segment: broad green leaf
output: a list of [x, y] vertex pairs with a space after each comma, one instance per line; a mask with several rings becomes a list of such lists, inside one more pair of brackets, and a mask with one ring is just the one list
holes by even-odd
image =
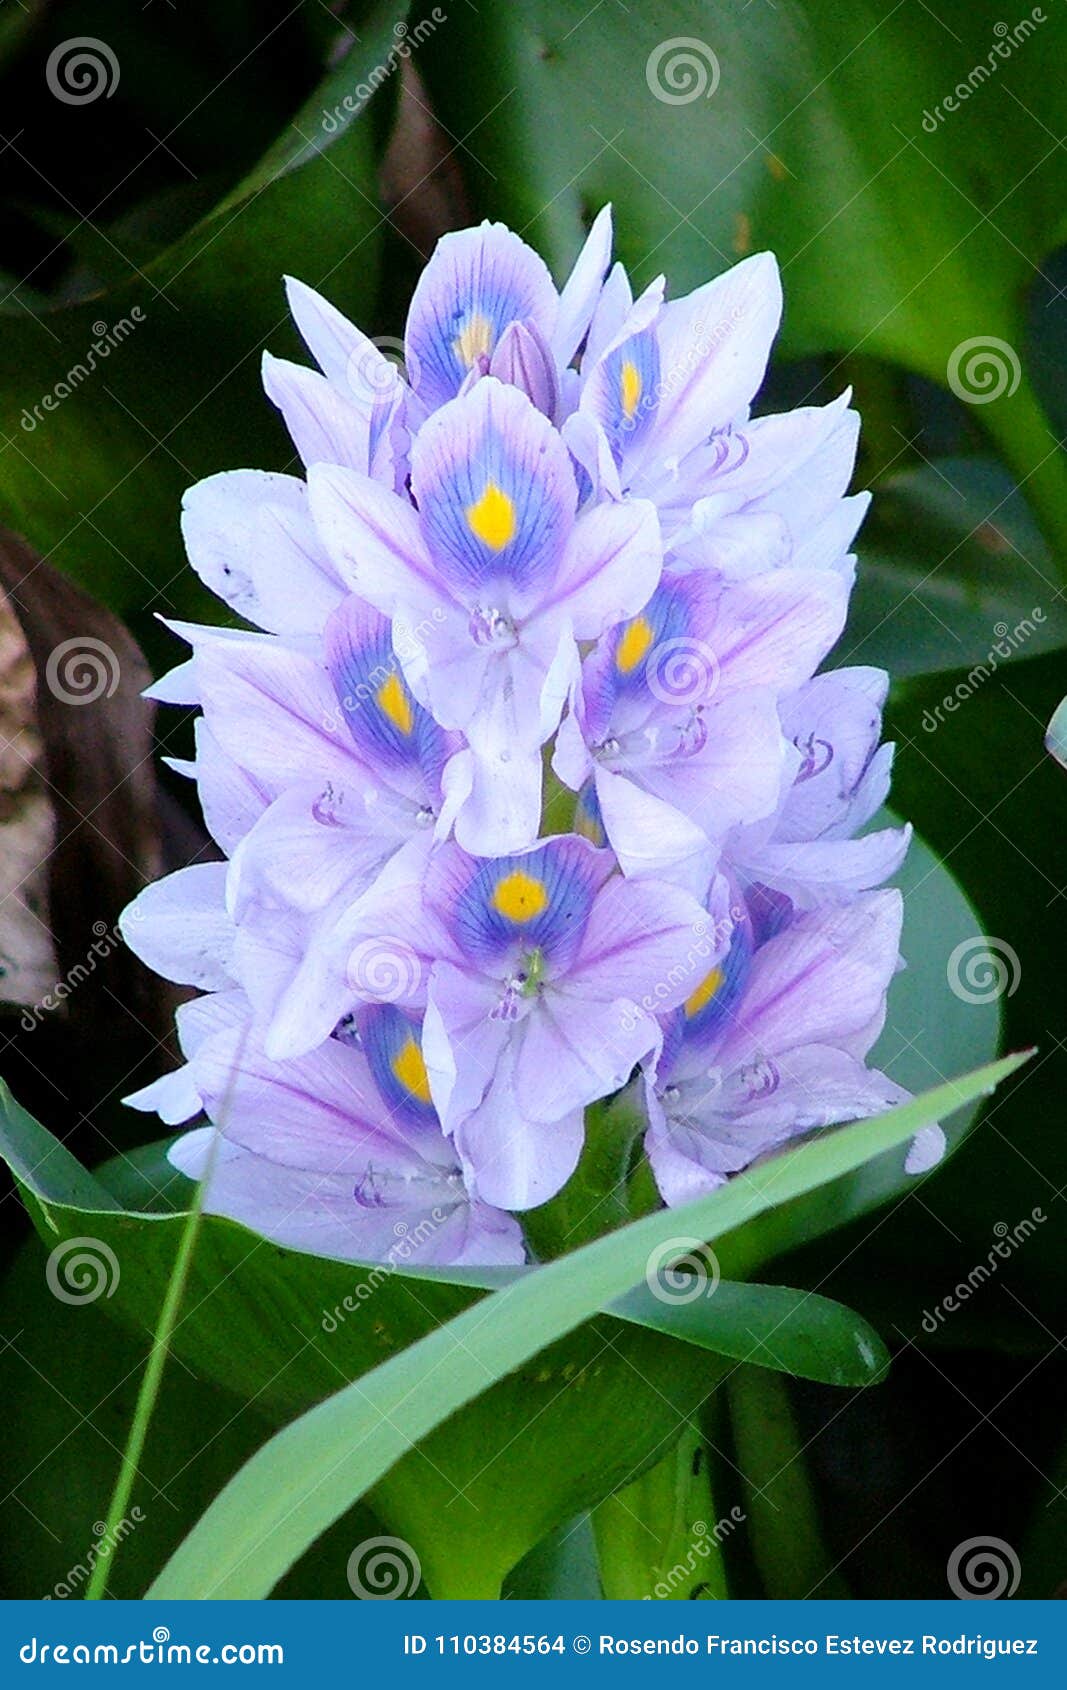
[[[177, 524], [181, 493], [197, 477], [240, 465], [286, 468], [293, 456], [276, 414], [259, 387], [262, 348], [296, 352], [297, 341], [288, 325], [282, 278], [286, 271], [327, 290], [339, 306], [371, 321], [382, 221], [377, 207], [375, 110], [347, 116], [329, 133], [321, 120], [387, 54], [405, 6], [380, 2], [360, 25], [359, 43], [293, 118], [271, 152], [227, 198], [183, 237], [108, 292], [73, 306], [30, 313], [12, 299], [0, 314], [1, 391], [11, 444], [0, 458], [0, 485], [7, 522], [125, 618], [143, 627], [155, 610], [204, 610], [208, 600], [185, 563]], [[107, 348], [85, 372], [94, 341]]]
[[[641, 286], [665, 270], [675, 294], [694, 287], [748, 252], [771, 248], [782, 263], [787, 302], [782, 345], [787, 353], [865, 353], [904, 365], [966, 394], [1027, 489], [1044, 527], [1067, 552], [1067, 473], [1021, 363], [1024, 297], [1036, 263], [1060, 242], [1065, 227], [1062, 162], [1056, 143], [1067, 116], [1067, 87], [1047, 70], [1065, 51], [1067, 16], [1048, 7], [1039, 25], [1029, 15], [1006, 42], [999, 0], [982, 0], [954, 10], [951, 29], [929, 7], [890, 0], [778, 0], [777, 5], [695, 8], [686, 0], [669, 0], [645, 9], [597, 8], [580, 18], [565, 0], [533, 0], [527, 5], [458, 12], [425, 49], [419, 64], [450, 130], [475, 133], [474, 150], [493, 170], [470, 172], [479, 208], [523, 230], [560, 270], [569, 262], [585, 218], [609, 199], [616, 206], [620, 253]], [[953, 113], [943, 103], [976, 65], [983, 67]], [[989, 350], [989, 362], [971, 365], [979, 339]]]
[[[93, 1563], [102, 1558], [109, 1564], [109, 1595], [138, 1598], [212, 1496], [273, 1429], [253, 1401], [243, 1405], [177, 1363], [168, 1370], [124, 1519], [113, 1541], [102, 1530], [150, 1336], [118, 1325], [105, 1314], [106, 1300], [78, 1306], [51, 1294], [45, 1272], [46, 1245], [30, 1237], [0, 1286], [0, 1392], [10, 1433], [0, 1443], [0, 1588], [5, 1598], [83, 1597]], [[364, 1507], [333, 1530], [348, 1535], [338, 1546], [329, 1533], [285, 1580], [280, 1595], [347, 1598], [351, 1595], [344, 1571], [353, 1544], [384, 1529]]]
[[[882, 1291], [894, 1283], [911, 1314], [904, 1330], [917, 1332], [923, 1309], [955, 1285], [1010, 1230], [1037, 1210], [1044, 1217], [960, 1319], [947, 1322], [946, 1342], [980, 1340], [1002, 1323], [1013, 1329], [1010, 1347], [1048, 1348], [1047, 1326], [1058, 1330], [1065, 1298], [1065, 1262], [1055, 1220], [1067, 1175], [1067, 1142], [1062, 1129], [1067, 1063], [1062, 1034], [1067, 1023], [1067, 901], [1062, 893], [1067, 833], [1067, 778], [1043, 745], [1046, 727], [1067, 686], [1067, 660], [1059, 653], [1016, 662], [978, 688], [930, 734], [922, 724], [968, 676], [959, 669], [908, 681], [893, 698], [888, 727], [899, 743], [894, 785], [894, 802], [916, 822], [975, 904], [984, 941], [960, 951], [952, 968], [958, 994], [952, 1013], [977, 1019], [995, 1009], [1003, 1015], [1007, 1044], [1036, 1043], [1038, 1060], [984, 1118], [959, 1155], [923, 1185], [922, 1199], [932, 1213], [913, 1212], [885, 1222], [865, 1256], [865, 1272]], [[846, 1298], [860, 1286], [845, 1274], [824, 1288]], [[857, 1298], [860, 1307], [877, 1315], [879, 1299]]]
[[770, 1285], [750, 1285], [721, 1281], [702, 1295], [684, 1296], [676, 1303], [665, 1302], [646, 1285], [639, 1286], [611, 1305], [612, 1312], [652, 1329], [773, 1370], [841, 1386], [860, 1386], [878, 1381], [889, 1364], [888, 1353], [874, 1329], [845, 1307], [813, 1293]]
[[[648, 1290], [544, 1355], [522, 1378], [505, 1382], [434, 1436], [384, 1480], [376, 1506], [421, 1545], [447, 1517], [449, 1550], [462, 1540], [476, 1557], [488, 1532], [504, 1567], [517, 1560], [556, 1523], [630, 1477], [674, 1435], [681, 1418], [704, 1398], [721, 1369], [721, 1358], [751, 1357], [821, 1380], [862, 1385], [876, 1378], [885, 1354], [874, 1332], [849, 1311], [796, 1291], [721, 1284], [706, 1296], [698, 1283], [694, 1302], [660, 1306]], [[513, 1271], [427, 1275], [376, 1270], [279, 1250], [225, 1220], [207, 1217], [194, 1260], [191, 1291], [173, 1343], [180, 1362], [221, 1385], [277, 1426], [475, 1301], [481, 1287], [511, 1281]], [[103, 1306], [141, 1334], [156, 1323], [192, 1186], [167, 1193], [167, 1166], [157, 1146], [118, 1159], [84, 1181], [84, 1207], [64, 1206], [64, 1185], [51, 1183], [47, 1200], [33, 1196], [32, 1170], [39, 1161], [49, 1168], [48, 1137], [24, 1112], [10, 1109], [5, 1153], [17, 1167], [46, 1241], [60, 1253], [87, 1238], [90, 1267], [111, 1290]], [[504, 1518], [491, 1504], [502, 1487], [513, 1499]], [[118, 1197], [126, 1211], [107, 1209]]]
[[[504, 1379], [642, 1279], [652, 1251], [683, 1235], [713, 1239], [767, 1209], [849, 1172], [871, 1157], [905, 1141], [920, 1127], [987, 1092], [1025, 1059], [1017, 1056], [1004, 1059], [883, 1115], [781, 1153], [699, 1202], [648, 1217], [518, 1279], [313, 1409], [273, 1438], [222, 1492], [148, 1593], [158, 1597], [264, 1596], [305, 1548], [352, 1502], [378, 1484], [411, 1447], [496, 1380]], [[454, 1559], [426, 1573], [435, 1594], [491, 1592], [498, 1584], [486, 1567], [457, 1568]]]
[[1008, 663], [1067, 645], [1067, 608], [1057, 590], [1055, 562], [1007, 472], [988, 460], [951, 458], [897, 475], [880, 485], [858, 541], [860, 565], [845, 632], [834, 655], [834, 662], [873, 664], [887, 668], [895, 681], [936, 670], [982, 663], [989, 674]]

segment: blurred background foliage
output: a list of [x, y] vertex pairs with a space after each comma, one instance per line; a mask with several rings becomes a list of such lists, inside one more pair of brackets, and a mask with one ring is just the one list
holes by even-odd
[[[509, 222], [562, 274], [601, 203], [615, 204], [618, 252], [640, 286], [662, 270], [680, 294], [752, 251], [770, 247], [782, 262], [787, 314], [760, 410], [825, 401], [851, 382], [865, 423], [857, 482], [877, 494], [860, 542], [860, 584], [839, 660], [883, 664], [895, 678], [889, 720], [899, 746], [894, 801], [962, 885], [985, 933], [1018, 958], [999, 1003], [1006, 1047], [1037, 1044], [1039, 1056], [942, 1169], [910, 1193], [773, 1263], [773, 1278], [841, 1298], [873, 1320], [897, 1354], [888, 1383], [847, 1398], [812, 1382], [778, 1393], [767, 1412], [767, 1463], [791, 1447], [824, 1541], [805, 1575], [838, 1579], [856, 1595], [942, 1594], [946, 1553], [965, 1536], [994, 1531], [1019, 1549], [1026, 1593], [1050, 1596], [1067, 1580], [1063, 1246], [1067, 775], [1043, 753], [1043, 726], [1067, 688], [1066, 254], [1064, 4], [1056, 0], [1021, 14], [1035, 25], [1016, 41], [1000, 0], [806, 0], [656, 0], [639, 8], [611, 0], [457, 0], [434, 7], [291, 0], [1, 1], [0, 42], [0, 519], [46, 561], [3, 572], [31, 650], [46, 611], [95, 628], [70, 582], [131, 630], [157, 672], [175, 656], [157, 616], [218, 615], [184, 565], [176, 514], [188, 483], [224, 467], [293, 468], [289, 442], [258, 385], [261, 350], [302, 357], [284, 312], [281, 275], [298, 274], [375, 335], [399, 336], [413, 280], [439, 233], [483, 215]], [[0, 1293], [3, 1334], [29, 1330], [18, 1360], [4, 1359], [6, 1399], [38, 1453], [2, 1456], [8, 1593], [33, 1596], [100, 1514], [128, 1401], [108, 1393], [138, 1360], [97, 1309], [80, 1311], [64, 1390], [86, 1419], [64, 1440], [43, 1372], [56, 1310], [43, 1311], [24, 1250]], [[166, 1015], [118, 976], [97, 1003], [113, 1021], [6, 1032], [5, 1070], [23, 1100], [92, 1162], [143, 1132], [114, 1102], [139, 1063], [155, 1074]], [[88, 921], [113, 918], [145, 873], [186, 860], [200, 841], [176, 782], [138, 798], [154, 829], [126, 838], [129, 814], [78, 827], [52, 873], [49, 901], [59, 954], [76, 954]], [[100, 743], [149, 748], [150, 724], [124, 680], [118, 719], [83, 712], [74, 754], [40, 725], [59, 812], [76, 768], [92, 767], [76, 805], [95, 816], [117, 779]], [[925, 1085], [966, 1065], [969, 1028], [940, 978], [944, 1015], [916, 1025], [902, 987], [896, 1039], [909, 1083]], [[661, 42], [695, 37], [715, 58], [712, 93], [677, 104], [654, 97], [647, 67]], [[758, 1379], [710, 1427], [726, 1497], [760, 1461]], [[79, 104], [54, 97], [49, 55], [78, 36], [106, 43], [119, 71], [109, 92]], [[953, 1318], [924, 1331], [922, 1318], [1035, 1206], [1048, 1221]], [[592, 1574], [579, 1532], [532, 1560], [515, 1590], [578, 1594]], [[962, 344], [994, 337], [1011, 352], [1003, 394], [960, 395], [948, 372]], [[792, 1594], [796, 1570], [758, 1543], [738, 1559], [742, 1593]], [[133, 322], [102, 366], [52, 409], [39, 408], [104, 331]], [[1027, 617], [1031, 628], [932, 732], [930, 712]], [[123, 1569], [132, 1592], [176, 1539], [168, 1504]], [[165, 1406], [169, 1426], [212, 1412], [210, 1390], [182, 1372]], [[225, 1412], [199, 1499], [261, 1439], [244, 1430], [232, 1449]], [[920, 966], [944, 975], [936, 908], [917, 872], [912, 891], [931, 945]], [[333, 1559], [292, 1583], [298, 1594], [347, 1595]], [[157, 723], [156, 750], [182, 752], [188, 724]], [[951, 110], [944, 102], [977, 65], [993, 66]], [[373, 98], [342, 102], [371, 77]]]

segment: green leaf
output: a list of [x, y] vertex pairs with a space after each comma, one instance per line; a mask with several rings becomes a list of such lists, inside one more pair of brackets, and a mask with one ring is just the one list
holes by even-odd
[[[883, 1356], [877, 1336], [846, 1309], [777, 1288], [723, 1285], [691, 1306], [659, 1305], [647, 1291], [543, 1356], [523, 1377], [502, 1384], [389, 1474], [375, 1502], [391, 1522], [424, 1546], [430, 1571], [436, 1522], [448, 1519], [447, 1555], [462, 1541], [470, 1558], [496, 1556], [502, 1572], [562, 1519], [627, 1479], [673, 1438], [682, 1417], [702, 1401], [718, 1374], [718, 1357], [754, 1356], [821, 1380], [867, 1384]], [[475, 1301], [480, 1286], [507, 1283], [513, 1271], [425, 1275], [375, 1270], [279, 1250], [229, 1222], [207, 1216], [194, 1262], [190, 1306], [173, 1336], [179, 1361], [222, 1385], [278, 1425]], [[158, 1145], [116, 1159], [84, 1183], [85, 1208], [49, 1207], [40, 1227], [53, 1244], [77, 1237], [117, 1264], [117, 1279], [104, 1306], [139, 1334], [155, 1325], [185, 1217], [177, 1212], [194, 1189], [185, 1181], [175, 1182]], [[52, 1141], [25, 1113], [11, 1107], [4, 1153], [27, 1174]], [[504, 1487], [513, 1499], [503, 1521], [492, 1499]], [[127, 1212], [107, 1212], [117, 1197]]]
[[469, 1309], [317, 1407], [272, 1439], [222, 1492], [150, 1590], [153, 1597], [265, 1596], [292, 1562], [350, 1503], [373, 1488], [411, 1448], [459, 1409], [584, 1322], [643, 1277], [651, 1252], [683, 1234], [713, 1239], [762, 1211], [849, 1172], [876, 1154], [903, 1142], [922, 1126], [985, 1093], [1018, 1067], [1024, 1057], [1009, 1057], [886, 1114], [787, 1151], [752, 1169], [702, 1201], [641, 1220], [509, 1284], [485, 1303]]
[[[987, 1113], [958, 1155], [922, 1186], [927, 1213], [912, 1212], [886, 1222], [865, 1252], [864, 1274], [878, 1297], [856, 1297], [859, 1306], [878, 1319], [884, 1293], [893, 1288], [900, 1302], [893, 1316], [907, 1333], [920, 1336], [921, 1313], [982, 1261], [1002, 1234], [1038, 1209], [1045, 1218], [965, 1312], [946, 1323], [946, 1341], [989, 1342], [999, 1321], [1013, 1330], [1012, 1346], [1047, 1350], [1047, 1327], [1058, 1330], [1067, 1291], [1067, 1265], [1053, 1219], [1059, 1208], [1056, 1194], [1067, 1184], [1067, 1141], [1062, 1129], [1067, 1063], [1062, 1031], [1067, 1023], [1067, 901], [1062, 894], [1067, 830], [1067, 778], [1044, 747], [1045, 728], [1065, 689], [1065, 657], [1060, 653], [1015, 662], [967, 695], [960, 708], [929, 733], [923, 723], [968, 679], [959, 669], [910, 680], [891, 699], [889, 727], [898, 744], [893, 796], [903, 813], [911, 815], [973, 900], [983, 940], [958, 954], [954, 968], [959, 996], [952, 1013], [975, 1021], [995, 1010], [1003, 1015], [1007, 1044], [1035, 1043], [1040, 1054], [1030, 1069]], [[846, 1273], [826, 1289], [850, 1299], [860, 1288]]]
[[[379, 3], [360, 25], [359, 46], [335, 69], [248, 178], [192, 230], [112, 290], [67, 308], [30, 312], [12, 299], [0, 316], [5, 352], [0, 387], [11, 442], [0, 458], [0, 483], [7, 522], [126, 619], [149, 627], [154, 610], [203, 611], [210, 601], [185, 564], [177, 525], [181, 493], [197, 477], [241, 464], [285, 469], [293, 457], [276, 414], [259, 387], [259, 361], [262, 348], [297, 351], [288, 323], [281, 277], [288, 271], [326, 289], [337, 304], [367, 322], [372, 318], [382, 222], [377, 205], [374, 109], [346, 117], [332, 134], [322, 128], [323, 109], [332, 109], [395, 44], [392, 27], [406, 12], [400, 3]], [[87, 367], [94, 341], [104, 348]]]
[[[669, 0], [645, 10], [598, 9], [579, 19], [566, 0], [533, 0], [527, 5], [457, 13], [425, 49], [419, 64], [448, 127], [457, 135], [476, 130], [475, 151], [493, 170], [470, 172], [479, 209], [521, 228], [561, 271], [573, 256], [584, 218], [609, 199], [616, 205], [620, 252], [640, 287], [664, 270], [676, 295], [701, 283], [749, 251], [770, 248], [782, 262], [787, 302], [782, 345], [787, 354], [854, 353], [883, 357], [949, 386], [949, 362], [966, 341], [999, 339], [1003, 385], [966, 380], [966, 352], [955, 385], [976, 398], [974, 417], [991, 431], [1058, 549], [1067, 556], [1067, 470], [1019, 360], [1023, 344], [1023, 300], [1036, 263], [1059, 243], [1066, 223], [1056, 144], [1067, 117], [1067, 87], [1046, 71], [1067, 44], [1067, 19], [1058, 7], [1005, 43], [999, 0], [981, 0], [954, 11], [951, 30], [928, 7], [885, 0], [781, 0], [773, 7], [706, 8], [697, 21], [690, 0]], [[943, 100], [979, 64], [988, 74], [954, 113], [944, 113]]]
[[835, 662], [873, 664], [887, 668], [895, 681], [940, 669], [984, 663], [989, 672], [1016, 660], [1067, 645], [1067, 608], [1055, 585], [1055, 563], [1009, 474], [989, 460], [953, 458], [904, 472], [880, 485], [858, 542], [860, 565], [847, 628], [835, 655]]
[[850, 1310], [817, 1294], [773, 1285], [750, 1285], [721, 1281], [700, 1295], [673, 1303], [663, 1301], [646, 1285], [639, 1286], [611, 1305], [612, 1312], [651, 1329], [772, 1370], [840, 1386], [864, 1386], [880, 1379], [889, 1365], [889, 1355], [875, 1330]]

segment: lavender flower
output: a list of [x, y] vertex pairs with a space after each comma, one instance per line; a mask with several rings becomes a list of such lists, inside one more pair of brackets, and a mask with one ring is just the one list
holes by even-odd
[[[900, 896], [875, 890], [902, 862], [908, 829], [866, 830], [887, 797], [892, 750], [879, 744], [886, 677], [866, 667], [816, 673], [842, 631], [855, 570], [850, 548], [867, 498], [848, 494], [858, 427], [846, 395], [827, 407], [751, 419], [782, 303], [774, 259], [761, 254], [676, 302], [657, 280], [635, 301], [603, 211], [559, 292], [537, 254], [496, 224], [444, 237], [414, 292], [401, 370], [312, 289], [289, 282], [290, 307], [319, 370], [266, 357], [263, 384], [285, 419], [308, 479], [237, 471], [203, 481], [186, 496], [183, 526], [192, 567], [250, 629], [173, 625], [192, 655], [152, 690], [159, 700], [200, 707], [194, 761], [176, 766], [196, 781], [206, 823], [226, 861], [188, 868], [145, 890], [124, 931], [149, 966], [207, 994], [178, 1013], [185, 1065], [129, 1099], [172, 1125], [208, 1115], [171, 1148], [177, 1166], [208, 1177], [207, 1204], [291, 1246], [384, 1260], [397, 1227], [418, 1227], [433, 1261], [518, 1261], [522, 1234], [510, 1214], [549, 1200], [569, 1178], [584, 1147], [586, 1108], [642, 1076], [649, 1162], [666, 1203], [695, 1197], [802, 1132], [877, 1111], [905, 1094], [867, 1063], [898, 962]], [[944, 1139], [931, 1128], [911, 1148], [910, 1171], [933, 1165]]]

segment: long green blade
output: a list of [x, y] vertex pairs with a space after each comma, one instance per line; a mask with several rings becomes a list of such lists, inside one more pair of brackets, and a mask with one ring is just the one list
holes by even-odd
[[692, 1205], [647, 1217], [512, 1283], [303, 1415], [268, 1442], [224, 1488], [155, 1581], [147, 1595], [162, 1598], [263, 1598], [298, 1557], [411, 1447], [454, 1412], [643, 1279], [651, 1254], [675, 1240], [713, 1240], [750, 1218], [850, 1171], [993, 1088], [1027, 1058], [1018, 1054], [984, 1067], [876, 1118], [852, 1125], [809, 1144], [786, 1151]]

